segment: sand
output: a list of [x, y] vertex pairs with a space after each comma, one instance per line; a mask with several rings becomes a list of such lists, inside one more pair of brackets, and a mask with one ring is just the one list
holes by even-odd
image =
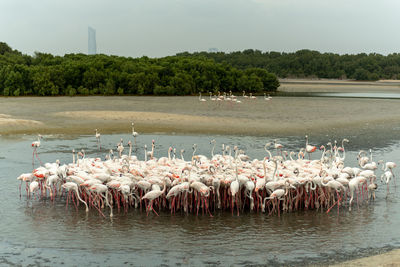
[[346, 267], [355, 266], [376, 267], [391, 267], [400, 266], [400, 250], [398, 249], [397, 249], [392, 251], [378, 255], [357, 259], [336, 264], [330, 265], [328, 266], [335, 267]]
[[[263, 136], [268, 135], [300, 135], [308, 133], [325, 134], [342, 131], [358, 133], [373, 130], [400, 122], [400, 109], [399, 100], [391, 99], [324, 98], [318, 97], [273, 97], [269, 102], [260, 97], [256, 100], [248, 100], [238, 97], [243, 103], [233, 103], [212, 101], [207, 97], [207, 102], [200, 102], [197, 97], [164, 97], [114, 96], [110, 97], [97, 96], [93, 97], [0, 97], [0, 114], [4, 114], [0, 121], [0, 134], [93, 134], [95, 127], [102, 133], [113, 133], [130, 132], [130, 125], [133, 120], [136, 125], [136, 130], [140, 133], [222, 134], [247, 135]], [[307, 84], [303, 81], [296, 83], [292, 81], [290, 84], [282, 83], [282, 90], [299, 91], [313, 87], [336, 92], [355, 85], [350, 82], [344, 85], [320, 84]], [[381, 86], [377, 85], [374, 90], [379, 92], [383, 88], [389, 88], [393, 90], [397, 85], [392, 86], [385, 83]], [[370, 90], [373, 86], [368, 83], [363, 88]]]
[[286, 92], [317, 92], [326, 93], [331, 92], [342, 93], [346, 92], [353, 93], [373, 93], [377, 92], [384, 93], [400, 93], [400, 80], [382, 80], [374, 82], [365, 82], [357, 81], [341, 80], [319, 79], [314, 80], [292, 79], [280, 79], [281, 86], [279, 87], [279, 91]]

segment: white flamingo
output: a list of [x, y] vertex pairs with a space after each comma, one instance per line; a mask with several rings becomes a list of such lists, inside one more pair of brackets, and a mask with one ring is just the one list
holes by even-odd
[[97, 142], [98, 150], [102, 149], [101, 148], [100, 136], [101, 136], [97, 129], [95, 129], [95, 135]]

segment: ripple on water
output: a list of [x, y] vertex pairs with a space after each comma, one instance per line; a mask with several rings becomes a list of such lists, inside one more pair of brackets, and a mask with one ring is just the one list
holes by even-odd
[[[386, 186], [379, 186], [375, 203], [355, 208], [350, 212], [343, 206], [338, 217], [335, 207], [330, 213], [311, 211], [295, 212], [279, 216], [269, 216], [265, 214], [243, 213], [238, 217], [228, 212], [215, 212], [212, 218], [206, 215], [193, 216], [180, 214], [171, 215], [167, 212], [161, 212], [160, 217], [137, 210], [129, 210], [127, 214], [116, 213], [114, 219], [104, 218], [92, 211], [87, 214], [81, 205], [77, 212], [71, 205], [66, 211], [65, 203], [25, 199], [25, 194], [19, 200], [18, 183], [15, 179], [19, 174], [31, 170], [32, 162], [31, 138], [26, 137], [13, 141], [0, 140], [3, 149], [0, 158], [1, 180], [0, 195], [1, 205], [0, 238], [0, 263], [25, 265], [34, 264], [48, 265], [50, 260], [53, 265], [80, 265], [82, 260], [93, 265], [120, 265], [126, 263], [135, 263], [141, 265], [189, 265], [256, 265], [260, 264], [275, 265], [300, 265], [318, 262], [332, 262], [400, 247], [400, 230], [396, 226], [400, 218], [398, 193], [392, 187], [390, 195], [386, 199]], [[216, 136], [212, 137], [196, 136], [166, 136], [142, 135], [138, 140], [138, 149], [133, 153], [142, 159], [145, 151], [141, 148], [145, 143], [150, 144], [152, 139], [157, 140], [156, 153], [164, 155], [170, 145], [186, 149], [184, 157], [190, 158], [192, 144], [197, 142], [200, 154], [209, 155], [209, 140], [215, 138], [219, 144], [239, 145], [245, 149], [251, 157], [263, 158], [265, 152], [262, 146], [272, 138]], [[87, 155], [103, 157], [120, 139], [129, 140], [131, 135], [102, 135], [102, 151], [98, 152], [94, 136], [85, 136], [74, 139], [62, 140], [55, 138], [48, 138], [39, 149], [39, 154], [43, 162], [52, 161], [58, 158], [63, 162], [72, 162], [71, 150], [85, 149]], [[374, 148], [374, 158], [386, 160], [400, 158], [400, 144], [399, 140], [379, 139], [380, 146]], [[349, 144], [350, 150], [346, 154], [348, 165], [356, 166], [355, 158], [359, 149], [365, 149], [363, 139]], [[289, 150], [304, 145], [304, 137], [288, 137], [279, 140]], [[316, 137], [314, 143], [327, 142], [326, 137]], [[362, 137], [372, 144], [377, 136]]]

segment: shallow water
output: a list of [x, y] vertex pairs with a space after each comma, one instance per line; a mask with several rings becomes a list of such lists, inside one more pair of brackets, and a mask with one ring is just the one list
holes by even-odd
[[400, 99], [400, 93], [372, 92], [365, 93], [363, 92], [308, 92], [277, 92], [273, 95], [277, 96], [286, 97], [326, 97], [333, 98], [331, 97], [338, 98], [360, 98], [381, 99]]
[[[378, 183], [377, 200], [371, 205], [364, 204], [350, 212], [342, 207], [339, 217], [335, 211], [328, 214], [314, 211], [293, 212], [277, 216], [269, 216], [265, 214], [243, 213], [238, 217], [226, 212], [216, 212], [212, 218], [205, 215], [198, 216], [178, 214], [172, 216], [167, 212], [162, 212], [159, 217], [132, 209], [127, 213], [116, 214], [112, 220], [102, 217], [93, 209], [87, 215], [82, 206], [78, 212], [71, 207], [66, 211], [64, 203], [33, 200], [26, 200], [25, 196], [19, 199], [17, 176], [32, 169], [32, 151], [30, 145], [35, 136], [18, 136], [14, 138], [0, 137], [0, 200], [2, 204], [0, 210], [0, 264], [41, 265], [80, 265], [85, 264], [115, 266], [124, 264], [153, 266], [166, 265], [299, 265], [334, 262], [400, 247], [400, 229], [398, 225], [400, 218], [400, 198], [392, 185], [390, 195], [386, 199], [386, 187]], [[198, 153], [209, 156], [211, 147], [209, 141], [214, 137], [218, 144], [238, 145], [252, 157], [263, 158], [264, 154], [263, 145], [274, 138], [226, 136], [195, 136], [141, 135], [138, 139], [138, 147], [142, 148], [144, 144], [150, 146], [152, 138], [156, 140], [155, 157], [165, 156], [169, 146], [175, 146], [178, 152], [183, 147], [187, 159], [191, 156], [193, 143], [198, 144]], [[84, 149], [88, 155], [104, 157], [109, 148], [115, 148], [121, 137], [126, 141], [132, 137], [128, 135], [102, 135], [103, 152], [99, 154], [94, 136], [45, 136], [39, 151], [41, 160], [45, 162], [53, 162], [58, 158], [63, 163], [72, 162], [71, 149]], [[400, 139], [365, 135], [351, 138], [346, 155], [346, 165], [355, 166], [357, 152], [361, 149], [373, 148], [375, 160], [381, 159], [395, 161], [400, 155]], [[288, 151], [295, 150], [304, 145], [304, 137], [290, 137], [278, 140]], [[341, 140], [342, 136], [311, 136], [310, 143], [322, 145], [334, 138]], [[139, 149], [138, 157], [143, 160], [144, 150]], [[319, 153], [312, 158], [320, 157]]]

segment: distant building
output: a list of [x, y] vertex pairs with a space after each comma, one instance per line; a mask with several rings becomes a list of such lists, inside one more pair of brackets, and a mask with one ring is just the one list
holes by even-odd
[[212, 53], [216, 53], [220, 51], [216, 48], [210, 48], [209, 47], [208, 52]]
[[96, 30], [90, 27], [88, 27], [88, 55], [95, 55], [97, 53], [96, 38]]

